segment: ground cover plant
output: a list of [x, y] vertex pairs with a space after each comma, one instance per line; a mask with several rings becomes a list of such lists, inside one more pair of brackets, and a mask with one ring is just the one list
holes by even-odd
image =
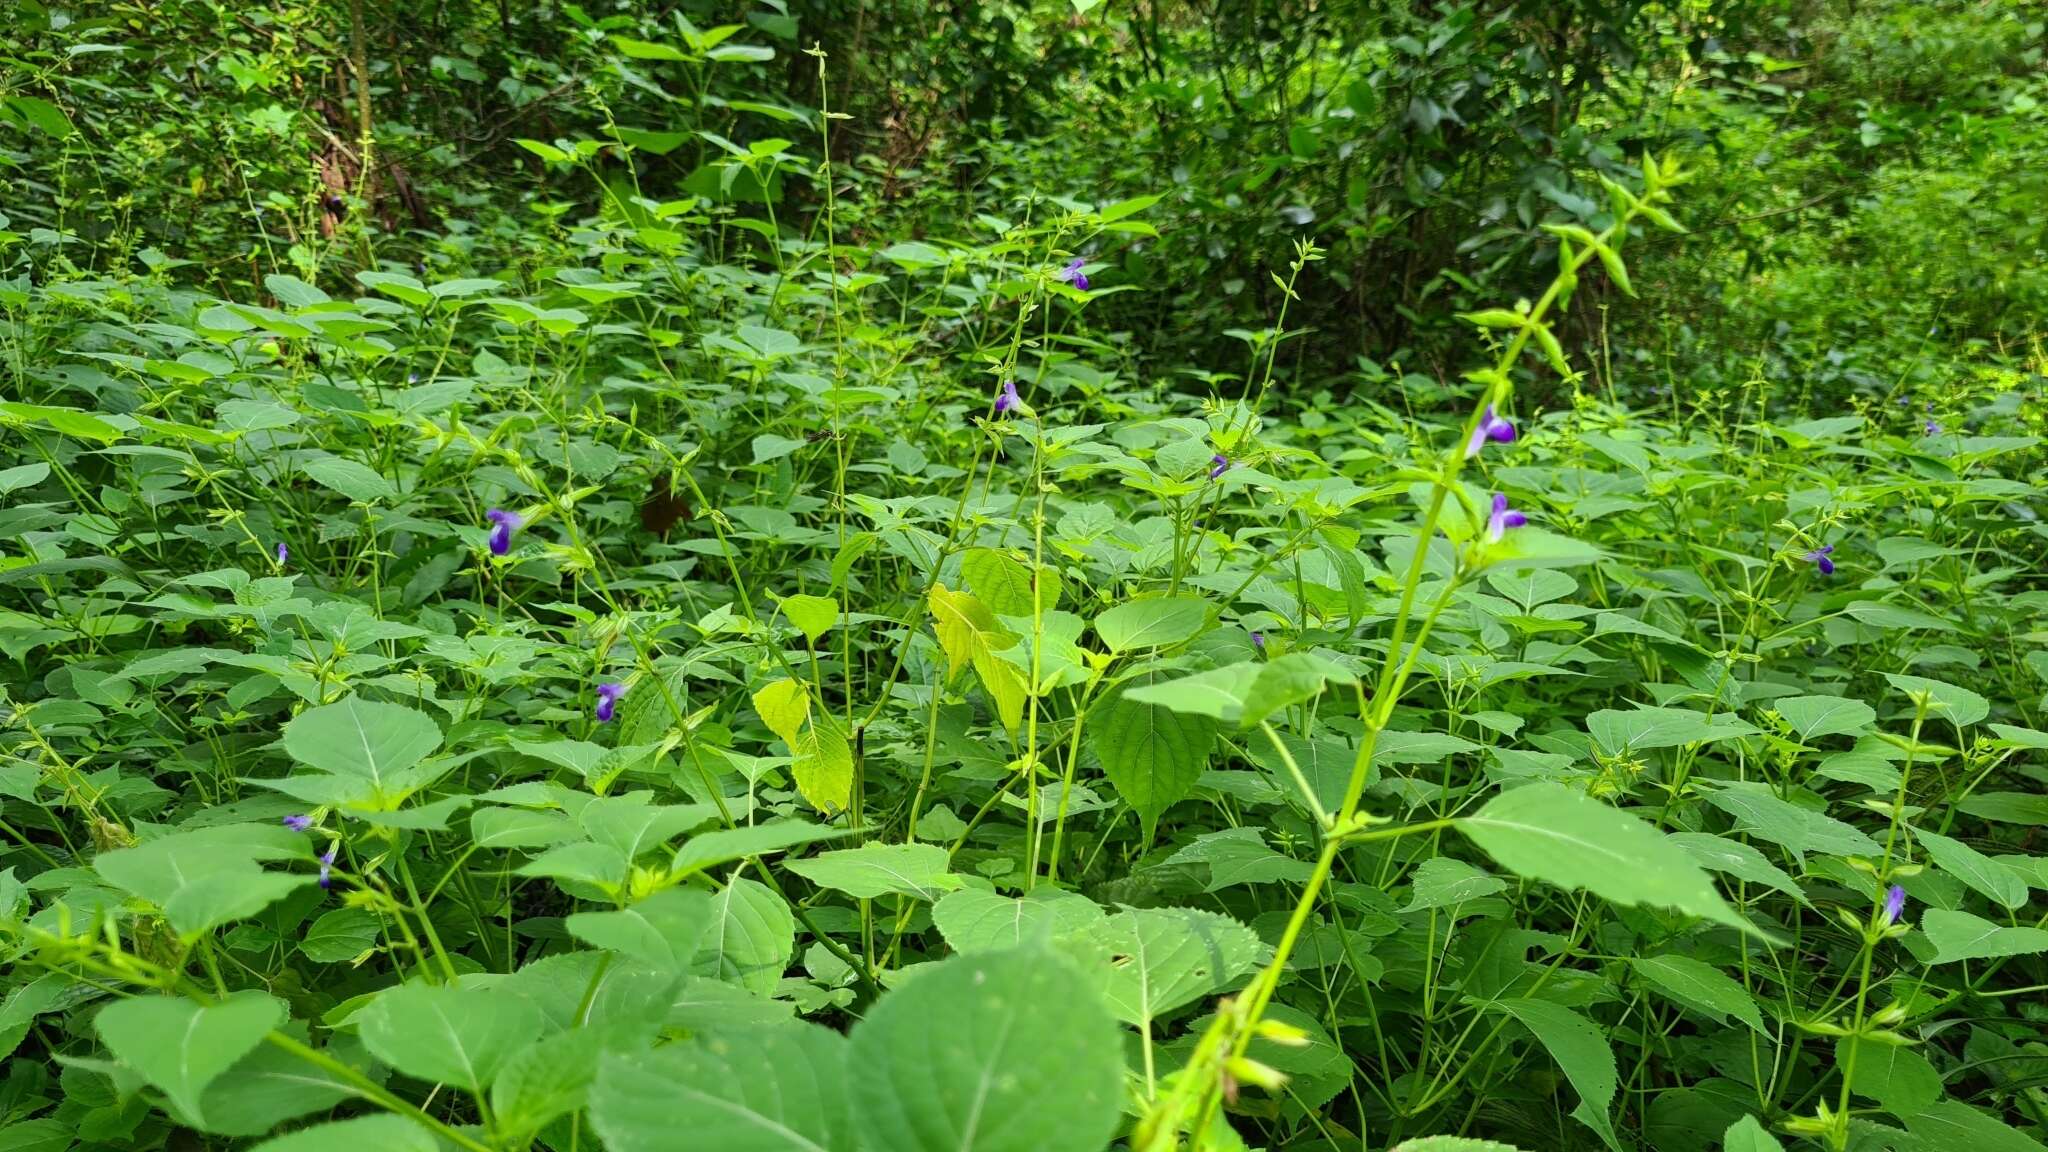
[[434, 5], [166, 3], [23, 7], [0, 100], [0, 1148], [45, 1150], [1063, 1152], [1276, 1149], [1424, 1152], [2026, 1152], [2048, 1139], [2048, 804], [2038, 188], [2047, 132], [2039, 14], [2017, 5], [1191, 4]]

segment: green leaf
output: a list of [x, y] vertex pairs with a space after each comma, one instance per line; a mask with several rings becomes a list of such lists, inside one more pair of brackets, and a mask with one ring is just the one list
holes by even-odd
[[1738, 879], [1771, 887], [1810, 907], [1810, 898], [1791, 876], [1767, 860], [1760, 851], [1746, 843], [1710, 833], [1673, 833], [1667, 839], [1683, 848], [1702, 867], [1734, 876]]
[[397, 798], [417, 784], [406, 772], [441, 746], [441, 731], [426, 714], [397, 704], [374, 702], [352, 696], [341, 701], [308, 710], [285, 725], [282, 742], [285, 752], [298, 762], [327, 773], [366, 781], [378, 797]]
[[712, 899], [707, 893], [692, 889], [673, 888], [657, 892], [622, 910], [570, 914], [564, 925], [571, 935], [595, 946], [644, 961], [658, 969], [680, 973], [688, 968], [713, 920]]
[[1571, 1114], [1596, 1132], [1611, 1149], [1620, 1152], [1622, 1147], [1614, 1133], [1609, 1114], [1618, 1083], [1617, 1067], [1610, 1046], [1596, 1024], [1570, 1009], [1542, 1000], [1504, 1000], [1490, 1003], [1487, 1007], [1513, 1017], [1529, 1029], [1563, 1071], [1581, 1098]]
[[1962, 960], [2016, 956], [2048, 951], [2048, 930], [2032, 927], [2003, 926], [1965, 912], [1929, 907], [1922, 915], [1919, 927], [1936, 950], [1932, 963], [1943, 964]]
[[76, 128], [62, 108], [56, 104], [38, 97], [17, 94], [6, 97], [4, 103], [22, 120], [55, 139], [63, 139], [75, 134]]
[[[961, 577], [968, 591], [998, 616], [1029, 617], [1033, 614], [1033, 581], [1031, 568], [1024, 562], [996, 549], [978, 548], [968, 550], [961, 557]], [[1061, 589], [1058, 577], [1048, 568], [1040, 569], [1041, 610], [1048, 613], [1057, 607]]]
[[1176, 596], [1139, 600], [1115, 606], [1098, 615], [1093, 623], [1096, 633], [1111, 653], [1121, 653], [1141, 648], [1153, 648], [1179, 643], [1196, 635], [1206, 623], [1211, 609], [1208, 602], [1197, 598]]
[[639, 1054], [605, 1053], [590, 1092], [590, 1122], [610, 1152], [693, 1152], [701, 1148], [722, 1152], [852, 1152], [856, 1145], [854, 1111], [848, 1088], [848, 1043], [834, 1032], [805, 1022], [729, 1034], [715, 1034]]
[[1723, 1137], [1723, 1152], [1783, 1152], [1783, 1145], [1753, 1116], [1744, 1116], [1729, 1127]]
[[1868, 729], [1876, 718], [1875, 709], [1863, 702], [1833, 696], [1810, 695], [1779, 698], [1770, 706], [1789, 724], [1802, 741], [1810, 741], [1817, 737], [1836, 734], [1859, 733]]
[[518, 1133], [531, 1133], [558, 1117], [582, 1109], [598, 1069], [599, 1058], [609, 1039], [605, 1031], [592, 1027], [581, 1027], [536, 1039], [509, 1058], [500, 1069], [491, 1089], [491, 1102], [502, 1130]]
[[1855, 1047], [1851, 1087], [1855, 1093], [1878, 1101], [1884, 1109], [1902, 1118], [1909, 1117], [1935, 1103], [1943, 1094], [1943, 1080], [1938, 1070], [1914, 1048], [1904, 1045], [1879, 1043], [1844, 1035], [1836, 1040], [1835, 1064], [1847, 1074], [1850, 1066], [1850, 1048]]
[[206, 1006], [181, 997], [148, 995], [107, 1004], [94, 1019], [94, 1027], [109, 1051], [169, 1097], [182, 1112], [203, 1124], [202, 1094], [208, 1085], [261, 1043], [266, 1035], [286, 1019], [284, 1005], [272, 997], [258, 991], [243, 991]]
[[389, 1114], [376, 1114], [315, 1126], [266, 1141], [250, 1152], [409, 1152], [440, 1152], [441, 1145], [433, 1135], [409, 1119]]
[[1119, 1125], [1124, 1077], [1123, 1047], [1114, 1021], [1079, 975], [1047, 950], [1030, 949], [953, 957], [925, 970], [881, 1001], [852, 1031], [849, 1057], [854, 1095], [863, 1103], [856, 1117], [866, 1147], [900, 1152], [1100, 1152]]
[[1972, 691], [1932, 679], [1902, 674], [1886, 673], [1885, 678], [1894, 687], [1905, 693], [1918, 706], [1924, 705], [1927, 716], [1943, 718], [1959, 728], [1981, 721], [1989, 714], [1990, 704], [1984, 697]]
[[839, 603], [833, 598], [798, 594], [785, 597], [780, 606], [784, 614], [813, 644], [837, 623], [840, 612]]
[[1734, 817], [1736, 830], [1780, 844], [1794, 853], [1813, 852], [1849, 856], [1881, 854], [1882, 846], [1854, 826], [1778, 797], [1768, 784], [1756, 781], [1720, 781], [1704, 794], [1707, 802]]
[[1649, 957], [1630, 957], [1629, 963], [1636, 973], [1650, 985], [1670, 998], [1720, 1024], [1732, 1015], [1760, 1034], [1768, 1034], [1761, 1012], [1755, 1000], [1741, 984], [1715, 967], [1693, 958], [1674, 954]]
[[763, 884], [744, 877], [735, 877], [713, 897], [714, 921], [701, 942], [692, 966], [695, 972], [740, 984], [763, 997], [774, 993], [794, 952], [795, 921], [787, 903]]
[[1411, 879], [1412, 892], [1409, 904], [1401, 909], [1404, 915], [1435, 908], [1451, 907], [1503, 891], [1508, 887], [1507, 883], [1467, 862], [1450, 857], [1432, 857], [1419, 864]]
[[1042, 885], [1021, 898], [1009, 898], [977, 888], [963, 888], [945, 895], [931, 908], [932, 921], [955, 952], [991, 952], [1043, 944], [1103, 920], [1102, 907], [1080, 895]]
[[360, 1017], [362, 1041], [378, 1058], [404, 1074], [433, 1083], [445, 1083], [479, 1096], [489, 1087], [499, 1068], [521, 1047], [539, 1035], [545, 1025], [540, 1009], [527, 999], [482, 989], [410, 983], [384, 990]]
[[328, 911], [310, 926], [299, 943], [299, 949], [307, 958], [319, 963], [335, 963], [351, 961], [377, 946], [382, 934], [382, 918], [376, 913], [364, 908], [343, 907]]
[[940, 846], [922, 843], [887, 844], [873, 842], [862, 847], [828, 852], [803, 860], [786, 862], [784, 868], [817, 884], [864, 900], [896, 893], [928, 901], [959, 886], [961, 880], [949, 872], [950, 853]]
[[2028, 902], [2027, 882], [2014, 870], [1981, 854], [1960, 841], [1929, 831], [1915, 830], [1914, 839], [1942, 871], [1954, 876], [1972, 889], [2009, 910], [2017, 910]]
[[1113, 787], [1140, 817], [1148, 839], [1164, 811], [1190, 795], [1210, 760], [1217, 730], [1216, 722], [1203, 715], [1181, 713], [1164, 706], [1132, 699], [1131, 690], [1153, 684], [1153, 673], [1147, 672], [1127, 682], [1090, 708], [1083, 730]]
[[1516, 874], [1571, 889], [1584, 889], [1617, 904], [1665, 906], [1754, 934], [1761, 934], [1723, 900], [1708, 877], [1682, 848], [1644, 821], [1557, 783], [1541, 782], [1513, 789], [1492, 799], [1474, 815], [1458, 820], [1458, 828], [1503, 866]]
[[49, 465], [43, 461], [0, 470], [0, 495], [40, 483], [47, 478], [50, 472]]
[[1113, 1014], [1123, 1022], [1142, 1028], [1173, 1010], [1230, 986], [1257, 964], [1262, 942], [1249, 927], [1220, 914], [1189, 908], [1130, 909], [1088, 925], [1075, 934], [1076, 952], [1096, 962], [1080, 964]]
[[178, 933], [191, 937], [224, 923], [255, 915], [276, 900], [315, 882], [312, 873], [290, 874], [263, 870], [258, 861], [311, 860], [314, 853], [304, 836], [281, 827], [240, 824], [198, 829], [160, 837], [131, 848], [101, 852], [93, 861], [94, 870], [115, 885], [158, 906]]
[[[357, 1096], [359, 1089], [326, 1069], [312, 1064], [296, 1053], [268, 1043], [258, 1045], [206, 1088], [201, 1097], [204, 1118], [180, 1114], [178, 1119], [204, 1130], [228, 1136], [251, 1137], [265, 1135], [287, 1120], [330, 1109], [338, 1103]], [[361, 1071], [367, 1070], [370, 1058], [360, 1052], [329, 1049], [327, 1055]]]
[[671, 866], [673, 875], [682, 877], [734, 860], [780, 852], [800, 846], [849, 834], [849, 829], [832, 828], [801, 820], [789, 819], [754, 825], [715, 830], [691, 838], [678, 849]]
[[1005, 729], [1015, 734], [1020, 724], [1028, 692], [1023, 673], [996, 654], [1015, 645], [1017, 638], [1002, 629], [991, 611], [971, 594], [949, 590], [942, 582], [934, 585], [928, 598], [934, 630], [947, 659], [949, 681], [971, 662]]
[[2048, 1152], [2041, 1143], [1998, 1120], [1958, 1101], [1944, 1099], [1911, 1116], [1903, 1118], [1907, 1130], [1927, 1143], [1927, 1148], [1944, 1151], [1963, 1150], [1970, 1152]]
[[301, 462], [300, 469], [307, 477], [361, 504], [393, 503], [397, 497], [397, 490], [379, 473], [356, 461], [332, 456], [322, 456]]
[[1517, 1147], [1493, 1141], [1455, 1136], [1432, 1136], [1405, 1141], [1390, 1152], [1522, 1152]]

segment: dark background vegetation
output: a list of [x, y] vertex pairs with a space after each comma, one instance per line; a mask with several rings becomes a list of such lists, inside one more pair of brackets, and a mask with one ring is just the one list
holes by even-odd
[[[1269, 322], [1292, 239], [1311, 236], [1330, 252], [1288, 325], [1303, 330], [1284, 369], [1339, 391], [1404, 372], [1450, 376], [1457, 312], [1542, 286], [1555, 250], [1542, 222], [1596, 223], [1606, 209], [1595, 176], [1623, 174], [1644, 150], [1675, 150], [1704, 174], [1687, 197], [1691, 237], [1656, 239], [1636, 260], [1644, 305], [1590, 276], [1567, 327], [1625, 387], [1651, 387], [1680, 356], [1692, 384], [1794, 374], [1837, 402], [1893, 387], [1897, 364], [1937, 389], [1958, 363], [2023, 356], [2048, 292], [2041, 266], [2048, 186], [2041, 9], [2022, 3], [1560, 2], [1432, 4], [1321, 0], [1117, 1], [1081, 14], [1064, 2], [866, 0], [779, 4], [233, 3], [199, 0], [54, 6], [23, 0], [14, 12], [11, 91], [63, 105], [78, 130], [55, 139], [15, 107], [0, 172], [13, 223], [77, 236], [77, 260], [119, 266], [148, 250], [196, 263], [183, 274], [220, 293], [256, 285], [277, 260], [335, 282], [359, 267], [482, 263], [530, 270], [546, 258], [526, 240], [532, 226], [709, 191], [718, 202], [697, 234], [764, 259], [773, 233], [720, 226], [772, 218], [781, 235], [814, 234], [821, 203], [812, 181], [776, 179], [767, 205], [750, 179], [722, 183], [717, 142], [789, 138], [794, 156], [818, 155], [817, 110], [830, 99], [843, 238], [987, 236], [987, 217], [1021, 220], [1043, 196], [1100, 203], [1157, 193], [1157, 235], [1098, 245], [1096, 285], [1136, 289], [1099, 303], [1091, 320], [1158, 369], [1235, 370], [1243, 354], [1230, 334]], [[683, 20], [700, 29], [740, 21], [775, 57], [694, 63], [622, 53], [614, 36], [672, 40]], [[515, 139], [606, 141], [608, 124], [637, 130], [638, 151], [599, 160], [610, 187], [549, 174]], [[359, 155], [366, 125], [375, 147], [367, 175]]]

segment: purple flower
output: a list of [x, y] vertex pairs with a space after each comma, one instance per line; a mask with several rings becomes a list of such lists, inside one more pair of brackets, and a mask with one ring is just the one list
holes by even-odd
[[318, 882], [320, 888], [327, 889], [331, 887], [331, 869], [338, 852], [339, 840], [330, 843], [327, 851], [318, 859], [320, 864]]
[[1471, 435], [1466, 446], [1465, 455], [1468, 459], [1479, 454], [1487, 440], [1503, 443], [1509, 443], [1515, 440], [1517, 433], [1514, 425], [1496, 415], [1493, 406], [1489, 405]]
[[1924, 430], [1926, 436], [1934, 436], [1940, 434], [1942, 430], [1942, 426], [1939, 422], [1932, 420], [1925, 421]]
[[1257, 650], [1263, 652], [1266, 647], [1266, 639], [1261, 631], [1251, 631], [1250, 636], [1251, 640]]
[[598, 700], [595, 710], [595, 717], [599, 723], [609, 722], [613, 719], [617, 702], [626, 692], [626, 687], [623, 683], [607, 682], [599, 685], [596, 690]]
[[289, 550], [285, 542], [279, 542], [276, 547], [276, 562], [280, 567], [287, 563], [289, 556]]
[[416, 373], [408, 373], [408, 384], [417, 384], [419, 379], [418, 374]]
[[1520, 527], [1528, 523], [1525, 513], [1510, 509], [1508, 499], [1504, 494], [1494, 493], [1492, 500], [1492, 509], [1488, 523], [1488, 538], [1490, 542], [1497, 543], [1502, 539], [1508, 529]]
[[1006, 379], [995, 401], [994, 410], [997, 415], [1001, 415], [1021, 406], [1023, 402], [1017, 392], [1014, 379]]
[[489, 548], [494, 555], [503, 556], [509, 553], [512, 533], [522, 525], [520, 517], [513, 513], [495, 508], [487, 510], [486, 517], [494, 526], [489, 537]]
[[1085, 264], [1085, 258], [1076, 256], [1058, 273], [1056, 278], [1071, 285], [1084, 292], [1089, 290], [1090, 285], [1087, 277], [1082, 270]]
[[1835, 548], [1831, 543], [1808, 552], [1803, 555], [1802, 559], [1813, 562], [1822, 575], [1832, 575], [1835, 570], [1835, 565], [1829, 556]]
[[293, 831], [306, 832], [312, 825], [312, 819], [309, 815], [301, 814], [293, 814], [283, 817], [282, 824]]
[[1208, 474], [1208, 478], [1213, 481], [1221, 477], [1231, 466], [1229, 459], [1225, 455], [1217, 454], [1212, 457], [1212, 467]]
[[1889, 887], [1886, 893], [1883, 907], [1885, 924], [1890, 926], [1898, 921], [1903, 912], [1906, 900], [1906, 893], [1902, 886], [1894, 884]]

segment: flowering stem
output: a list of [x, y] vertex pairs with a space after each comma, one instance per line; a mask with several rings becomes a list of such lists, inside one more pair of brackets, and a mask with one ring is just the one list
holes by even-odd
[[[1632, 200], [1616, 220], [1591, 243], [1570, 247], [1556, 278], [1524, 315], [1490, 372], [1477, 375], [1487, 383], [1462, 431], [1451, 443], [1438, 470], [1405, 576], [1391, 637], [1370, 705], [1360, 688], [1359, 708], [1365, 727], [1337, 816], [1327, 828], [1320, 852], [1271, 959], [1229, 1011], [1220, 1012], [1187, 1067], [1198, 1074], [1193, 1122], [1185, 1126], [1198, 1152], [1223, 1097], [1223, 1068], [1228, 1059], [1242, 1059], [1279, 984], [1301, 931], [1333, 869], [1335, 859], [1346, 842], [1375, 840], [1449, 827], [1453, 821], [1443, 819], [1369, 833], [1358, 833], [1357, 813], [1379, 734], [1387, 726], [1432, 625], [1457, 585], [1455, 573], [1411, 643], [1407, 635], [1430, 548], [1446, 502], [1466, 461], [1466, 447], [1494, 405], [1504, 402], [1511, 371], [1551, 310], [1576, 286], [1578, 270], [1625, 233], [1639, 206]], [[1176, 1098], [1155, 1108], [1142, 1130], [1149, 1140], [1138, 1148], [1170, 1147], [1173, 1129], [1185, 1118], [1186, 1101]], [[1546, 347], [1554, 349], [1554, 341], [1545, 330]], [[1657, 196], [1654, 180], [1647, 196]]]

